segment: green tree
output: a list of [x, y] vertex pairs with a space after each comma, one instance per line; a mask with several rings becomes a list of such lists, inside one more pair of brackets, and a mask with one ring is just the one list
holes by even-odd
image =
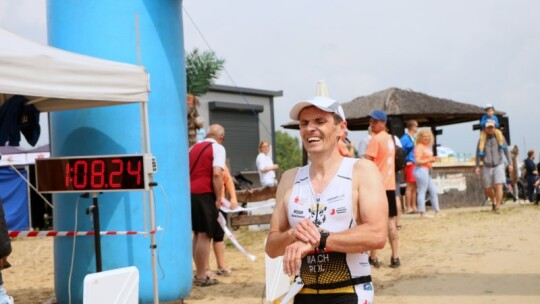
[[219, 76], [219, 72], [224, 68], [224, 59], [218, 58], [213, 52], [209, 51], [200, 52], [196, 47], [195, 49], [187, 54], [185, 59], [186, 73], [187, 104], [188, 106], [187, 112], [188, 130], [188, 142], [190, 147], [196, 143], [197, 130], [203, 127], [203, 122], [198, 112], [199, 101], [197, 96], [201, 96], [207, 93], [214, 80]]
[[285, 132], [277, 131], [276, 134], [276, 160], [279, 165], [281, 173], [291, 168], [297, 167], [302, 165], [302, 152], [299, 140], [298, 138], [292, 136]]
[[214, 79], [218, 79], [219, 73], [223, 68], [225, 60], [217, 57], [212, 51], [205, 51], [201, 52], [196, 48], [186, 55], [185, 61], [186, 71], [187, 93], [196, 96], [201, 96], [207, 93]]

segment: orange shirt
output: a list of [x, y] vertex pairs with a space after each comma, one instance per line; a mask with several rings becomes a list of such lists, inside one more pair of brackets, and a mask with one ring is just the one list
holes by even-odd
[[[415, 147], [414, 154], [415, 159], [424, 161], [432, 158], [433, 156], [433, 151], [431, 147], [421, 143], [417, 143]], [[419, 166], [426, 168], [426, 169], [430, 169], [432, 168], [432, 164], [433, 163], [429, 162]]]
[[382, 131], [377, 134], [372, 136], [368, 144], [365, 155], [372, 157], [374, 162], [380, 171], [383, 178], [383, 183], [386, 190], [396, 190], [395, 177], [395, 146], [391, 136], [386, 131]]

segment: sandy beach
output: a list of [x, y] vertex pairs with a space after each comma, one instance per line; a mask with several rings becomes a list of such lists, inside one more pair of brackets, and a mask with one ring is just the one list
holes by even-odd
[[[390, 251], [389, 245], [378, 253], [382, 264], [381, 268], [372, 270], [375, 286], [375, 304], [412, 303], [540, 303], [540, 263], [537, 258], [540, 251], [540, 206], [520, 205], [508, 202], [503, 207], [502, 214], [493, 214], [489, 207], [467, 208], [444, 210], [448, 216], [436, 220], [418, 219], [417, 215], [404, 215], [401, 220], [400, 241], [400, 255], [402, 266], [396, 270], [388, 267]], [[263, 242], [267, 231], [252, 231], [242, 228], [234, 233], [250, 253], [258, 256], [255, 262], [250, 261], [230, 244], [226, 247], [226, 259], [235, 272], [229, 277], [220, 277], [220, 285], [203, 288], [194, 287], [189, 297], [184, 303], [194, 304], [205, 303], [233, 303], [237, 304], [262, 303], [265, 287]], [[53, 252], [53, 238], [27, 238], [13, 240], [13, 252], [9, 259], [13, 267], [3, 271], [5, 286], [17, 304], [30, 304], [43, 303], [54, 298]]]

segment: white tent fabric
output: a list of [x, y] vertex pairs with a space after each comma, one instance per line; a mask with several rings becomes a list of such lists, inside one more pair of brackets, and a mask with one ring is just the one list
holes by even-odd
[[0, 104], [10, 95], [25, 95], [37, 109], [42, 112], [106, 106], [137, 102], [148, 102], [149, 78], [144, 67], [100, 59], [65, 51], [26, 40], [0, 27]]

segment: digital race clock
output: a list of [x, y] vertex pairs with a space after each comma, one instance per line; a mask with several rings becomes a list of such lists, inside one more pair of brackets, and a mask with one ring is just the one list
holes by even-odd
[[41, 159], [36, 159], [36, 170], [37, 190], [40, 192], [92, 192], [113, 191], [148, 190], [147, 176], [148, 172], [152, 173], [156, 171], [155, 158], [149, 155], [113, 155], [111, 156], [92, 156], [68, 157]]

